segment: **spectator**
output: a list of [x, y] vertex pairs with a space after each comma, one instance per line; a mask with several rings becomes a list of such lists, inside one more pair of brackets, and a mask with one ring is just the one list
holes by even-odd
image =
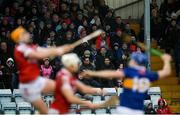
[[105, 47], [101, 47], [99, 52], [97, 54], [95, 63], [96, 67], [96, 70], [101, 70], [103, 68], [104, 62], [105, 57], [110, 57], [108, 58], [113, 59], [113, 57], [110, 51], [108, 51]]
[[[100, 69], [105, 70], [115, 70], [115, 68], [110, 59], [111, 58], [105, 57], [104, 59], [104, 63], [102, 68]], [[113, 79], [109, 80], [104, 79], [100, 79], [101, 83], [103, 87], [113, 87], [117, 85], [117, 81]]]
[[122, 60], [123, 52], [122, 47], [121, 49], [118, 43], [114, 43], [113, 47], [113, 51], [111, 52], [113, 52], [113, 56], [114, 58], [113, 63], [114, 63], [116, 68], [118, 68], [119, 64], [119, 62], [123, 61]]
[[62, 66], [59, 58], [55, 58], [53, 61], [52, 68], [53, 66], [53, 73], [55, 74], [52, 75], [52, 79], [55, 80], [57, 78], [55, 78], [57, 73], [61, 68]]
[[151, 101], [150, 103], [148, 103], [144, 110], [145, 112], [145, 114], [156, 114], [156, 112], [153, 108]]
[[82, 59], [85, 58], [89, 58], [90, 62], [92, 62], [93, 64], [95, 57], [90, 50], [85, 50], [83, 55], [82, 58]]
[[2, 70], [2, 75], [4, 84], [6, 89], [11, 89], [13, 92], [13, 89], [17, 89], [18, 87], [19, 82], [18, 81], [18, 77], [17, 72], [14, 61], [12, 58], [8, 58], [6, 62], [6, 64]]
[[69, 30], [64, 34], [66, 35], [58, 40], [58, 45], [60, 45], [69, 44], [74, 42], [73, 34], [71, 30]]
[[159, 10], [157, 3], [157, 0], [152, 0], [151, 5], [150, 3], [151, 12], [152, 10], [153, 9]]
[[111, 10], [109, 10], [106, 15], [105, 19], [104, 20], [105, 25], [110, 25], [112, 29], [116, 27], [114, 27], [115, 23], [115, 19], [113, 15], [113, 11]]
[[171, 49], [174, 48], [174, 45], [178, 36], [176, 35], [178, 34], [177, 31], [178, 33], [177, 29], [176, 20], [172, 20], [170, 23], [170, 24], [167, 28], [166, 32], [165, 45], [166, 52], [170, 53]]
[[122, 47], [123, 53], [122, 57], [122, 61], [125, 67], [127, 64], [127, 63], [130, 53], [130, 51], [127, 44], [125, 43], [123, 43]]
[[[91, 63], [89, 58], [88, 57], [84, 57], [86, 58], [83, 58], [83, 62], [81, 68], [80, 69], [81, 71], [90, 70], [95, 70], [95, 68]], [[86, 79], [88, 78], [83, 78], [82, 80], [81, 76], [79, 79], [84, 83], [91, 86], [97, 87], [101, 87], [100, 83], [99, 83], [93, 78], [88, 79], [90, 78]]]
[[160, 41], [162, 37], [162, 24], [161, 19], [158, 13], [158, 10], [156, 9], [152, 9], [151, 14], [151, 35], [152, 39], [157, 41], [157, 42], [160, 47]]
[[[107, 13], [108, 13], [109, 7], [105, 4], [105, 0], [100, 0], [96, 1], [98, 0], [93, 0], [93, 1], [95, 5], [98, 9], [99, 11], [99, 13], [101, 16], [100, 15], [101, 19], [104, 19]], [[97, 3], [98, 2], [100, 3]]]
[[99, 36], [96, 40], [96, 49], [98, 50], [102, 47], [106, 47], [107, 49], [111, 49], [110, 38], [111, 37], [107, 36], [105, 32], [100, 35], [102, 36]]
[[124, 30], [125, 29], [125, 25], [122, 20], [120, 16], [117, 16], [115, 22], [115, 29], [114, 27], [115, 30], [114, 31], [119, 28], [119, 29]]
[[94, 14], [95, 9], [93, 5], [92, 1], [87, 1], [85, 5], [84, 6], [84, 12], [86, 12], [88, 16], [93, 17], [93, 12]]
[[109, 57], [105, 57], [104, 59], [104, 63], [102, 69], [103, 70], [114, 70], [115, 68], [112, 62], [111, 63], [111, 59]]
[[83, 64], [82, 64], [81, 68], [82, 72], [84, 70], [95, 70], [95, 68], [91, 63], [89, 58], [88, 57], [84, 57], [83, 60]]
[[129, 45], [130, 45], [130, 51], [132, 52], [136, 52], [137, 49], [136, 40], [135, 36], [131, 36], [131, 41]]
[[66, 22], [62, 22], [62, 28], [57, 32], [60, 37], [64, 37], [66, 32], [68, 31], [68, 26]]
[[84, 19], [82, 12], [80, 11], [78, 11], [77, 17], [74, 21], [75, 25], [78, 27], [81, 25], [83, 25], [83, 17]]
[[8, 44], [7, 46], [7, 42], [3, 41], [1, 42], [0, 43], [0, 59], [2, 63], [2, 65], [6, 66], [4, 65], [6, 65], [6, 60], [7, 62], [8, 58], [12, 57], [13, 53], [12, 55], [12, 49], [9, 49]]
[[131, 28], [129, 23], [126, 23], [125, 28], [125, 33], [126, 33], [131, 36], [135, 36], [136, 37], [135, 31], [132, 29]]
[[91, 25], [96, 24], [99, 28], [101, 26], [101, 22], [99, 17], [98, 14], [95, 14], [90, 22]]
[[122, 40], [122, 34], [123, 34], [121, 29], [117, 28], [119, 29], [116, 29], [116, 33], [112, 38], [110, 41], [111, 42], [111, 46], [112, 46], [116, 43], [118, 43], [120, 47], [121, 46], [122, 46], [123, 41]]
[[51, 65], [50, 66], [49, 58], [45, 58], [43, 61], [43, 65], [41, 65], [41, 74], [43, 77], [50, 78], [53, 76], [53, 69]]
[[156, 114], [171, 114], [171, 111], [167, 104], [166, 100], [161, 98], [161, 99], [158, 100], [158, 108], [156, 112], [158, 113]]

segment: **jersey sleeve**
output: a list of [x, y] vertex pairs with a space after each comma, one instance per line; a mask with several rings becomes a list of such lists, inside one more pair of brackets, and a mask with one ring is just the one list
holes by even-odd
[[23, 45], [18, 46], [17, 50], [21, 52], [21, 54], [22, 52], [25, 57], [27, 57], [33, 50], [33, 48], [26, 46], [28, 45], [23, 44]]
[[70, 84], [70, 81], [67, 76], [66, 77], [65, 75], [61, 77], [62, 85], [61, 89], [62, 88], [63, 89], [72, 90], [72, 88]]
[[129, 68], [124, 68], [122, 72], [123, 72], [125, 77], [129, 76], [129, 71], [130, 73]]
[[153, 82], [158, 80], [159, 78], [158, 73], [156, 72], [147, 72], [147, 76], [150, 81]]

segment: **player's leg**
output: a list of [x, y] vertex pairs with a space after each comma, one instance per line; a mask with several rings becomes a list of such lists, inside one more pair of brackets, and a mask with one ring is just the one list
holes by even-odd
[[47, 114], [48, 112], [48, 108], [44, 101], [41, 99], [39, 99], [33, 102], [32, 103], [33, 106], [38, 110], [40, 114]]
[[48, 112], [48, 108], [44, 101], [40, 98], [43, 98], [41, 97], [41, 93], [44, 88], [46, 85], [46, 79], [40, 77], [38, 78], [34, 81], [30, 83], [22, 84], [20, 82], [20, 91], [24, 99], [29, 102], [32, 103], [33, 106], [42, 114], [47, 114]]
[[55, 83], [56, 82], [50, 79], [45, 79], [45, 84], [42, 90], [42, 92], [43, 94], [54, 93], [55, 89], [55, 85], [56, 87]]

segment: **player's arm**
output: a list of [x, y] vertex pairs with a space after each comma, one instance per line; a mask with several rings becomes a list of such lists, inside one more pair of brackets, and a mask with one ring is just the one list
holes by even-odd
[[67, 80], [63, 80], [63, 82], [62, 80], [63, 84], [61, 88], [60, 89], [60, 90], [64, 96], [67, 100], [69, 102], [73, 104], [76, 104], [87, 105], [89, 102], [81, 100], [81, 99], [75, 96], [72, 88]]
[[164, 64], [163, 67], [163, 69], [158, 71], [157, 74], [158, 72], [159, 79], [163, 78], [170, 75], [171, 73], [171, 56], [167, 54], [165, 54], [161, 56], [162, 59]]
[[110, 79], [114, 78], [121, 79], [125, 76], [123, 71], [111, 70], [105, 70], [101, 71], [84, 71], [81, 75], [84, 77], [91, 77], [89, 76], [97, 77], [101, 78]]
[[41, 59], [52, 56], [52, 57], [55, 56], [59, 56], [64, 54], [70, 51], [74, 48], [72, 45], [64, 45], [59, 47], [53, 48], [55, 47], [48, 48], [38, 47], [37, 50], [33, 50], [30, 52], [29, 52], [27, 56], [30, 58], [34, 58]]
[[103, 94], [103, 91], [99, 88], [94, 88], [86, 85], [79, 81], [77, 81], [76, 84], [77, 88], [83, 93], [88, 94], [101, 94], [99, 95]]

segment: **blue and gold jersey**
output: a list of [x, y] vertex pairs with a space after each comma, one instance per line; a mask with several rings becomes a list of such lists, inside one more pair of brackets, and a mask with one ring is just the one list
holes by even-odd
[[123, 93], [121, 93], [120, 98], [120, 106], [131, 108], [131, 109], [142, 110], [144, 109], [144, 99], [146, 98], [147, 94], [147, 90], [149, 89], [151, 81], [152, 82], [158, 80], [158, 74], [155, 72], [148, 71], [140, 68], [134, 68], [128, 67], [130, 68], [125, 68], [123, 71], [125, 75], [124, 81], [123, 84]]

